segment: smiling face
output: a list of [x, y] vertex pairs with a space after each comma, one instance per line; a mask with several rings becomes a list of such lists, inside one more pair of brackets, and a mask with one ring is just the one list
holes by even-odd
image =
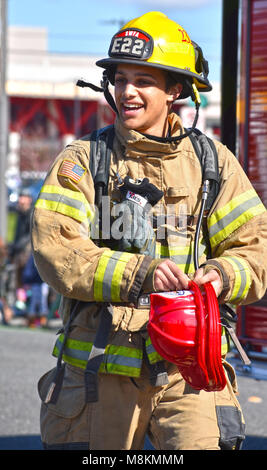
[[131, 64], [120, 64], [117, 68], [115, 75], [115, 100], [119, 115], [124, 124], [127, 129], [131, 129], [148, 134], [165, 138], [167, 126], [167, 118], [172, 102], [177, 99], [181, 91], [181, 85], [177, 84], [166, 91], [166, 74], [160, 69], [144, 66], [138, 66]]

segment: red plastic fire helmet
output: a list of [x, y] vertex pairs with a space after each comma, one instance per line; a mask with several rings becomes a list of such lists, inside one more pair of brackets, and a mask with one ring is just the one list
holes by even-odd
[[151, 304], [148, 331], [155, 350], [166, 360], [176, 364], [185, 381], [191, 385], [194, 389], [210, 391], [220, 391], [226, 386], [226, 380], [221, 357], [221, 331], [219, 307], [215, 292], [211, 283], [205, 283], [202, 292], [195, 282], [190, 281], [189, 290], [173, 292], [155, 293], [151, 294], [150, 299]]

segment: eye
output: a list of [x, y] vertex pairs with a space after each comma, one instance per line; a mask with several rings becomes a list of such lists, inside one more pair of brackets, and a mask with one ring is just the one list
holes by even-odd
[[137, 85], [142, 86], [150, 85], [149, 81], [145, 79], [141, 79], [137, 81]]
[[114, 84], [117, 85], [121, 85], [125, 83], [126, 82], [125, 78], [121, 76], [117, 76], [117, 78], [115, 75], [115, 79]]
[[154, 81], [149, 78], [139, 77], [141, 78], [137, 79], [136, 84], [136, 85], [140, 87], [144, 87], [155, 86]]

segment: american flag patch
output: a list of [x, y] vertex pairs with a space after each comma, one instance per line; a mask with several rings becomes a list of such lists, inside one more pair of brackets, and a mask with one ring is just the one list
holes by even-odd
[[59, 170], [59, 175], [69, 178], [75, 182], [79, 182], [86, 171], [86, 169], [80, 165], [70, 160], [64, 160]]

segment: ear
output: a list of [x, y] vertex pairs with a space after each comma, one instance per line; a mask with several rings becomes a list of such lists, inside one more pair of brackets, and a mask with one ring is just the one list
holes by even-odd
[[182, 84], [178, 83], [174, 84], [176, 85], [171, 86], [169, 90], [168, 91], [168, 96], [167, 101], [171, 103], [172, 103], [176, 100], [177, 100], [180, 95], [182, 91]]

